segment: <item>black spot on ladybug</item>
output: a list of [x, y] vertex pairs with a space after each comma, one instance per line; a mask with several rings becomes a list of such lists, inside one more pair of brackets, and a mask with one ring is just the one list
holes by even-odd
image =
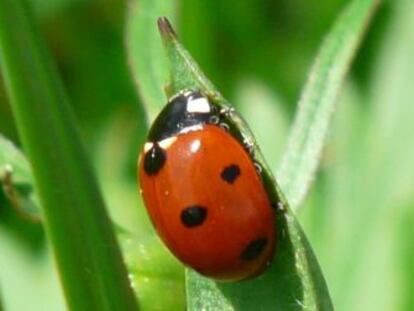
[[272, 203], [271, 204], [271, 208], [275, 210], [279, 209], [278, 208], [278, 203], [276, 202]]
[[201, 225], [205, 220], [207, 216], [207, 210], [205, 207], [197, 205], [196, 205], [185, 208], [181, 213], [181, 220], [184, 225], [189, 228], [192, 228]]
[[267, 238], [259, 238], [249, 243], [242, 252], [240, 257], [242, 258], [240, 259], [247, 261], [251, 261], [259, 257], [265, 248], [267, 244]]
[[155, 175], [161, 170], [164, 165], [166, 161], [166, 155], [165, 151], [161, 148], [157, 142], [154, 142], [153, 145], [149, 151], [145, 154], [144, 159], [144, 169], [147, 174], [151, 176]]
[[240, 174], [240, 169], [238, 165], [232, 164], [224, 168], [220, 175], [223, 180], [232, 185]]

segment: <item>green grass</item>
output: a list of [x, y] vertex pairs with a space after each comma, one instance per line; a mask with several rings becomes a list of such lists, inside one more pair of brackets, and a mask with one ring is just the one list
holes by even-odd
[[2, 71], [17, 127], [31, 164], [42, 205], [44, 224], [54, 252], [68, 305], [71, 309], [82, 310], [111, 310], [115, 309], [132, 310], [137, 309], [135, 300], [112, 228], [90, 164], [85, 152], [63, 87], [41, 39], [38, 34], [29, 8], [24, 1], [1, 1], [0, 6], [0, 54], [3, 60]]
[[285, 193], [291, 205], [296, 208], [302, 203], [307, 193], [320, 161], [320, 156], [323, 150], [326, 133], [329, 129], [331, 117], [335, 110], [336, 99], [350, 66], [351, 62], [360, 43], [371, 16], [380, 2], [376, 0], [360, 1], [351, 1], [338, 18], [323, 43], [311, 69], [308, 80], [298, 104], [298, 111], [295, 118], [285, 153], [278, 174]]
[[[385, 1], [372, 19], [378, 0], [298, 2], [247, 1], [245, 6], [234, 6], [233, 2], [163, 1], [98, 2], [74, 0], [51, 1], [47, 6], [40, 1], [31, 1], [39, 23], [34, 22], [29, 8], [11, 0], [0, 3], [0, 67], [5, 88], [0, 84], [0, 271], [0, 299], [4, 310], [60, 310], [68, 306], [72, 309], [136, 309], [128, 277], [141, 310], [183, 310], [186, 304], [189, 310], [251, 310], [261, 306], [263, 310], [332, 310], [332, 304], [339, 310], [410, 310], [414, 275], [410, 237], [412, 233], [414, 190], [414, 145], [410, 143], [414, 128], [413, 91], [413, 5], [409, 0]], [[219, 284], [185, 269], [169, 253], [155, 235], [138, 195], [136, 180], [136, 157], [145, 138], [147, 128], [169, 96], [185, 87], [196, 87], [215, 95], [218, 105], [234, 105], [250, 125], [236, 118], [232, 121], [235, 129], [249, 136], [253, 131], [259, 146], [254, 155], [265, 168], [266, 186], [272, 195], [282, 190], [286, 197], [285, 210], [277, 219], [280, 235], [277, 255], [271, 268], [260, 279], [234, 284]], [[158, 16], [169, 16], [181, 42], [164, 31], [164, 48], [155, 24]], [[128, 276], [121, 259], [121, 253], [126, 264]], [[272, 183], [274, 174], [280, 186]]]

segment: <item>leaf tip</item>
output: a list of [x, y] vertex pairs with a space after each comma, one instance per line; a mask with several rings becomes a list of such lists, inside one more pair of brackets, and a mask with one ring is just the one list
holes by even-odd
[[161, 35], [164, 40], [174, 39], [177, 37], [175, 32], [171, 25], [171, 24], [167, 17], [163, 16], [164, 17], [159, 17], [157, 23], [158, 21], [158, 27]]

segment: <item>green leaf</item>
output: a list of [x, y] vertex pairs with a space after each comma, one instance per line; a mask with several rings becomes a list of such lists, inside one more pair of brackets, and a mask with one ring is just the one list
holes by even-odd
[[[127, 263], [131, 281], [134, 287], [139, 292], [139, 303], [142, 310], [157, 311], [161, 311], [166, 310], [167, 305], [169, 311], [180, 311], [185, 310], [185, 288], [183, 268], [181, 264], [174, 258], [162, 244], [158, 237], [153, 234], [140, 238], [132, 234], [124, 233], [119, 235]], [[161, 292], [163, 298], [160, 299]]]
[[40, 221], [39, 201], [34, 187], [34, 183], [31, 168], [27, 160], [21, 152], [15, 145], [0, 134], [0, 185], [2, 186], [0, 190], [4, 192], [5, 196], [20, 215], [34, 221]]
[[353, 0], [345, 8], [334, 24], [324, 41], [313, 65], [298, 105], [298, 109], [291, 132], [287, 149], [284, 154], [278, 177], [288, 200], [293, 208], [298, 208], [308, 192], [318, 166], [325, 139], [335, 107], [337, 95], [349, 70], [351, 62], [361, 41], [370, 19], [380, 0]]
[[55, 68], [36, 26], [30, 9], [23, 0], [2, 0], [0, 4], [0, 53], [6, 88], [9, 95], [16, 124], [26, 153], [31, 163], [42, 206], [47, 233], [50, 238], [69, 308], [75, 310], [136, 310], [137, 306], [133, 292], [128, 281], [127, 274], [95, 177], [81, 141], [66, 95]]
[[398, 261], [397, 264], [398, 269], [397, 272], [401, 279], [402, 286], [400, 287], [402, 290], [402, 295], [400, 294], [403, 298], [399, 303], [400, 310], [411, 310], [414, 303], [414, 298], [412, 294], [414, 290], [414, 263], [413, 259], [414, 253], [414, 248], [410, 247], [411, 240], [407, 240], [407, 237], [412, 237], [414, 233], [414, 202], [409, 202], [405, 208], [402, 214], [399, 218], [397, 237], [398, 244], [397, 247], [397, 254], [400, 256], [396, 256]]
[[325, 282], [316, 259], [306, 238], [300, 226], [288, 207], [260, 151], [250, 130], [242, 118], [230, 106], [205, 76], [186, 50], [178, 41], [167, 19], [163, 18], [158, 22], [169, 62], [170, 82], [166, 95], [170, 96], [184, 89], [199, 89], [208, 94], [214, 104], [228, 112], [222, 119], [229, 126], [229, 130], [238, 140], [242, 139], [253, 147], [252, 155], [257, 163], [263, 168], [262, 177], [271, 200], [274, 202], [281, 201], [281, 208], [277, 218], [278, 238], [278, 245], [277, 254], [273, 263], [264, 275], [258, 278], [238, 283], [224, 284], [217, 283], [201, 276], [190, 270], [187, 270], [186, 280], [187, 284], [187, 306], [189, 310], [251, 310], [260, 305], [263, 310], [292, 308], [296, 310], [310, 309], [315, 310], [332, 310], [332, 305]]
[[41, 15], [51, 15], [57, 11], [63, 10], [75, 5], [84, 4], [85, 4], [91, 1], [87, 0], [51, 0], [47, 1], [37, 0], [30, 0], [30, 2], [36, 13], [37, 13]]
[[[406, 174], [414, 170], [414, 144], [406, 142], [412, 141], [414, 113], [413, 99], [414, 95], [413, 83], [414, 79], [414, 43], [414, 2], [407, 0], [401, 0], [393, 3], [393, 15], [382, 46], [380, 46], [378, 59], [375, 63], [370, 88], [369, 100], [373, 103], [370, 109], [370, 117], [367, 123], [367, 163], [365, 171], [370, 188], [371, 193], [380, 201], [379, 195], [388, 197], [383, 207], [398, 204], [404, 205], [411, 199], [414, 182], [414, 174]], [[388, 190], [378, 194], [378, 187]]]
[[[414, 91], [412, 84], [414, 80], [414, 47], [412, 43], [414, 39], [414, 9], [413, 2], [409, 0], [390, 2], [390, 14], [381, 42], [375, 52], [376, 59], [373, 63], [373, 71], [369, 80], [369, 91], [368, 96], [352, 99], [345, 103], [349, 114], [341, 108], [341, 124], [334, 139], [339, 146], [329, 146], [329, 155], [336, 163], [327, 174], [326, 193], [321, 204], [326, 204], [328, 224], [325, 232], [336, 239], [327, 238], [322, 244], [326, 251], [327, 272], [331, 272], [332, 289], [336, 302], [346, 310], [397, 310], [399, 300], [406, 295], [404, 288], [404, 277], [411, 277], [407, 269], [400, 277], [401, 262], [399, 246], [410, 248], [409, 234], [404, 240], [399, 234], [410, 221], [401, 224], [400, 220], [408, 217], [413, 207], [414, 175], [408, 172], [414, 172], [414, 145], [410, 143], [413, 130], [414, 109], [412, 102]], [[391, 288], [386, 285], [390, 282], [397, 285]], [[336, 259], [332, 258], [331, 253], [336, 253]], [[348, 243], [357, 239], [359, 243]], [[319, 212], [316, 217], [321, 219]]]
[[[378, 60], [374, 63], [370, 88], [370, 97], [369, 116], [365, 130], [366, 164], [361, 173], [364, 177], [364, 194], [366, 214], [364, 225], [361, 229], [363, 234], [360, 247], [367, 255], [354, 263], [355, 274], [353, 281], [357, 283], [362, 275], [366, 281], [361, 286], [364, 290], [364, 297], [373, 297], [378, 294], [380, 298], [377, 305], [370, 299], [366, 299], [365, 306], [381, 306], [382, 310], [404, 309], [411, 310], [412, 306], [404, 306], [399, 303], [409, 303], [412, 296], [410, 291], [413, 287], [412, 268], [408, 263], [412, 258], [408, 250], [412, 250], [410, 235], [413, 222], [414, 190], [414, 145], [411, 140], [414, 130], [414, 107], [413, 103], [414, 91], [413, 85], [414, 77], [414, 3], [409, 0], [391, 1], [392, 14], [386, 30], [383, 42], [379, 47]], [[383, 280], [389, 280], [396, 285], [393, 290], [384, 284]], [[374, 266], [366, 271], [367, 263]], [[377, 250], [386, 247], [382, 254]], [[377, 238], [380, 243], [374, 247]], [[400, 249], [407, 249], [405, 254]], [[358, 297], [355, 293], [353, 297]]]
[[[263, 82], [251, 78], [242, 80], [237, 86], [235, 100], [238, 106], [240, 114], [244, 116], [248, 124], [249, 124], [266, 159], [273, 159], [270, 164], [272, 172], [276, 172], [277, 166], [285, 144], [285, 139], [287, 136], [289, 127], [287, 115], [283, 109], [284, 103], [280, 96], [272, 89], [266, 86]], [[274, 138], [277, 134], [277, 139]]]
[[[370, 203], [361, 199], [361, 195], [365, 190], [364, 182], [361, 176], [362, 167], [366, 164], [363, 152], [364, 143], [361, 139], [361, 135], [366, 129], [367, 122], [364, 104], [366, 100], [352, 83], [346, 83], [339, 104], [329, 141], [329, 154], [328, 159], [324, 164], [320, 177], [314, 186], [313, 194], [307, 202], [306, 208], [301, 211], [301, 220], [308, 234], [316, 244], [312, 244], [318, 251], [319, 259], [323, 267], [335, 305], [348, 310], [353, 310], [361, 299], [350, 299], [349, 292], [358, 292], [361, 288], [360, 273], [366, 273], [366, 268], [358, 274], [350, 267], [355, 263], [359, 264], [366, 253], [365, 249], [372, 248], [372, 241], [369, 240], [368, 244], [361, 242], [366, 239], [364, 228], [370, 225], [374, 212], [370, 208]], [[351, 281], [357, 276], [358, 286]], [[357, 239], [359, 243], [348, 243]], [[355, 257], [351, 254], [360, 254]], [[377, 208], [376, 203], [373, 208]]]
[[4, 310], [2, 301], [2, 297], [1, 286], [0, 289], [0, 311], [3, 311]]
[[164, 16], [174, 17], [174, 10], [177, 6], [176, 1], [156, 0], [130, 0], [130, 8], [127, 20], [127, 31], [126, 40], [128, 47], [128, 57], [132, 66], [132, 72], [147, 115], [148, 122], [152, 122], [160, 110], [166, 102], [166, 98], [162, 91], [166, 80], [167, 70], [165, 58], [163, 54], [161, 42], [156, 27], [153, 26], [159, 16]]

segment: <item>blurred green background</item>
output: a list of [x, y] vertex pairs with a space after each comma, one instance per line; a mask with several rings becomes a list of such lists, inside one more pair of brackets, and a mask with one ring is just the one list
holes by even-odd
[[[299, 211], [299, 217], [319, 259], [337, 310], [412, 310], [414, 303], [414, 209], [414, 87], [414, 7], [409, 0], [385, 1], [373, 20], [339, 100], [339, 106], [314, 186], [305, 204]], [[270, 165], [276, 174], [296, 105], [310, 65], [325, 34], [347, 0], [247, 0], [237, 5], [232, 1], [176, 0], [177, 12], [175, 25], [183, 43], [223, 94], [235, 105], [248, 120]], [[144, 240], [152, 240], [153, 233], [138, 196], [136, 180], [136, 158], [144, 140], [147, 126], [129, 67], [125, 30], [129, 2], [120, 0], [32, 0], [41, 28], [55, 59], [74, 107], [89, 155], [92, 159], [114, 220]], [[6, 310], [66, 310], [48, 247], [41, 226], [22, 219], [3, 204], [0, 208], [0, 291]], [[11, 114], [0, 76], [0, 132], [20, 145]], [[141, 253], [142, 261], [150, 260]], [[0, 191], [0, 203], [5, 201]], [[142, 293], [149, 289], [142, 286]]]

